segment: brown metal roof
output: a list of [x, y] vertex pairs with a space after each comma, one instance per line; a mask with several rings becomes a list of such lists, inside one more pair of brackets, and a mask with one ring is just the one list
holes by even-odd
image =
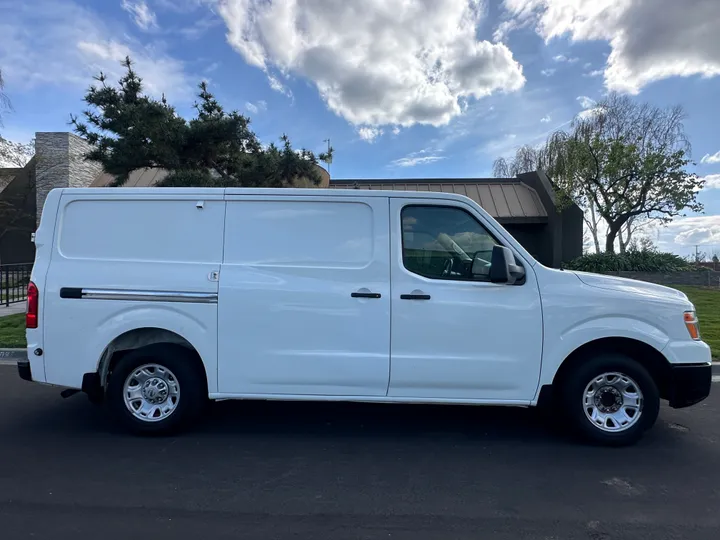
[[[517, 179], [437, 179], [419, 180], [415, 179], [351, 180], [338, 180], [332, 179], [329, 183], [329, 188], [342, 189], [350, 188], [407, 191], [428, 191], [461, 194], [473, 199], [492, 216], [503, 223], [543, 223], [547, 221], [547, 212], [535, 190]], [[133, 170], [125, 187], [149, 187], [154, 185], [167, 175], [167, 170], [153, 168]], [[114, 176], [104, 173], [92, 183], [90, 187], [104, 187], [112, 182]]]
[[342, 189], [354, 188], [362, 189], [413, 191], [426, 191], [461, 194], [475, 201], [492, 216], [501, 221], [510, 222], [543, 222], [547, 220], [547, 212], [535, 190], [524, 183], [514, 179], [479, 179], [393, 180], [331, 180], [329, 188]]
[[[169, 173], [166, 170], [157, 168], [144, 168], [132, 171], [127, 182], [123, 187], [152, 187]], [[107, 173], [103, 173], [93, 181], [90, 187], [106, 187], [114, 180], [113, 176]]]

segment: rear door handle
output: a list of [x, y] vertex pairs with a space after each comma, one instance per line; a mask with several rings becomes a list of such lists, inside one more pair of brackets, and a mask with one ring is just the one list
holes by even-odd
[[400, 295], [400, 299], [407, 300], [427, 300], [431, 299], [431, 296], [427, 294], [418, 294], [412, 293], [414, 294], [402, 294]]
[[351, 293], [351, 298], [368, 298], [377, 299], [381, 298], [381, 294], [379, 293], [367, 292], [355, 292]]

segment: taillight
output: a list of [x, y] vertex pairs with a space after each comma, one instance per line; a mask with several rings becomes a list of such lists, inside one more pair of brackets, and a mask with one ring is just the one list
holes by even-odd
[[38, 327], [38, 316], [39, 294], [38, 288], [36, 286], [33, 282], [29, 282], [27, 289], [27, 299], [26, 322], [26, 328], [30, 329], [34, 329]]

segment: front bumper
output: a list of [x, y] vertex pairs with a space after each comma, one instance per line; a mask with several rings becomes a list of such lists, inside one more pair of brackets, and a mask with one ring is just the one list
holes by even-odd
[[32, 381], [32, 375], [31, 368], [29, 360], [20, 360], [17, 363], [19, 377], [27, 381]]
[[668, 397], [669, 405], [674, 408], [681, 408], [693, 405], [703, 400], [709, 396], [712, 382], [712, 367], [711, 363], [705, 363], [701, 364], [679, 364], [671, 365], [668, 383]]

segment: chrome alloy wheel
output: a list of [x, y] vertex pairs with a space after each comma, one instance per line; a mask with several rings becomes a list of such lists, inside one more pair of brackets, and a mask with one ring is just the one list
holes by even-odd
[[617, 372], [607, 372], [593, 379], [586, 387], [583, 398], [584, 411], [589, 421], [600, 430], [608, 432], [622, 432], [634, 426], [640, 419], [643, 407], [643, 395], [638, 385], [630, 376]]
[[177, 408], [180, 397], [180, 389], [178, 381], [174, 374], [166, 367], [156, 364], [147, 364], [134, 369], [126, 379], [123, 388], [124, 401], [127, 408], [136, 418], [144, 422], [157, 422], [168, 418]]

